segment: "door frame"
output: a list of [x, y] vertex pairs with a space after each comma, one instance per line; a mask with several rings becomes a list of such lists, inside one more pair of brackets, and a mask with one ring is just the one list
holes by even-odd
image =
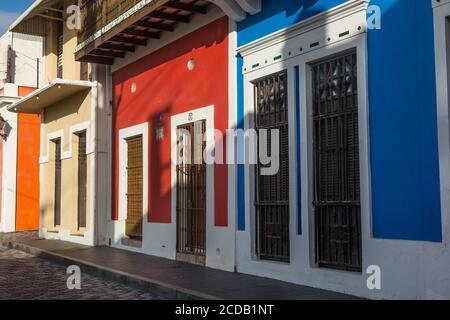
[[143, 154], [143, 208], [142, 216], [143, 214], [142, 227], [142, 243], [145, 243], [146, 231], [146, 225], [148, 221], [148, 194], [149, 183], [148, 179], [149, 171], [148, 126], [148, 122], [119, 130], [119, 141], [118, 145], [119, 151], [119, 173], [118, 214], [118, 221], [121, 221], [123, 226], [120, 230], [120, 237], [123, 238], [126, 236], [125, 229], [125, 225], [127, 217], [127, 169], [128, 156], [126, 139], [141, 135], [143, 146], [142, 150]]
[[[312, 204], [313, 197], [312, 174], [312, 147], [311, 132], [312, 128], [310, 108], [312, 102], [310, 80], [311, 76], [310, 63], [322, 58], [348, 50], [356, 48], [358, 71], [358, 94], [359, 114], [361, 214], [362, 265], [364, 270], [367, 263], [366, 257], [370, 251], [368, 247], [372, 234], [372, 227], [370, 165], [368, 113], [368, 98], [366, 33], [361, 32], [356, 35], [321, 48], [304, 53], [244, 74], [244, 108], [245, 116], [244, 129], [253, 128], [252, 116], [254, 105], [253, 85], [251, 81], [286, 69], [288, 73], [288, 104], [293, 107], [289, 109], [289, 140], [291, 146], [289, 160], [290, 172], [293, 179], [289, 182], [290, 188], [290, 236], [291, 266], [301, 263], [312, 269], [316, 268], [324, 272], [334, 272], [342, 274], [342, 271], [319, 268], [315, 262], [315, 223]], [[287, 266], [275, 262], [261, 261], [255, 256], [255, 225], [253, 200], [254, 196], [254, 174], [249, 165], [245, 164], [245, 217], [246, 223], [249, 227], [244, 231], [246, 242], [237, 245], [251, 258], [246, 261], [252, 266], [258, 265], [259, 269], [254, 272], [259, 275], [283, 278], [277, 275]], [[301, 179], [296, 178], [296, 149], [300, 147], [300, 165], [298, 169]], [[277, 51], [271, 47], [264, 53], [275, 55]], [[302, 227], [301, 232], [295, 232], [298, 224], [300, 218]], [[300, 122], [296, 124], [295, 115], [298, 111]], [[297, 198], [296, 192], [299, 187], [301, 191], [301, 197]], [[297, 130], [299, 130], [299, 142], [295, 143]], [[299, 217], [296, 209], [298, 205], [302, 209]], [[294, 80], [298, 76], [299, 84]], [[247, 64], [251, 66], [252, 60]], [[298, 95], [299, 101], [295, 103]]]
[[[173, 231], [174, 243], [176, 244], [177, 230], [177, 214], [176, 210], [177, 200], [177, 177], [176, 173], [177, 145], [177, 136], [176, 131], [179, 126], [202, 120], [205, 121], [206, 131], [206, 145], [205, 150], [210, 153], [214, 147], [214, 105], [191, 110], [186, 112], [171, 116], [171, 184], [172, 188], [171, 199], [171, 217], [174, 227]], [[205, 264], [208, 265], [208, 254], [212, 250], [208, 250], [208, 240], [212, 234], [214, 226], [214, 165], [208, 164], [206, 166], [206, 240]], [[176, 245], [174, 246], [174, 256], [176, 256]]]

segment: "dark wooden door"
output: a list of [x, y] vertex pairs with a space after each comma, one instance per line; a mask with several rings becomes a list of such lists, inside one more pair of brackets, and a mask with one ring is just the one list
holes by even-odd
[[176, 169], [177, 177], [177, 259], [198, 264], [204, 264], [206, 252], [206, 166], [203, 160], [203, 152], [205, 148], [205, 143], [204, 139], [206, 128], [205, 120], [177, 127], [178, 156]]
[[78, 134], [78, 229], [82, 228], [86, 228], [87, 201], [87, 166], [86, 143], [86, 133], [85, 131]]
[[351, 271], [361, 271], [360, 183], [359, 158], [358, 108], [356, 52], [348, 52], [343, 54], [328, 58], [312, 65], [313, 97], [313, 125], [314, 173], [314, 203], [316, 227], [316, 257], [318, 266]]
[[61, 181], [62, 177], [61, 172], [61, 139], [56, 139], [58, 140], [54, 140], [55, 152], [55, 178], [54, 187], [55, 185], [54, 192], [54, 226], [61, 226]]
[[142, 136], [137, 136], [126, 140], [127, 144], [127, 208], [126, 231], [126, 235], [131, 238], [139, 240], [142, 239], [143, 215], [143, 141]]

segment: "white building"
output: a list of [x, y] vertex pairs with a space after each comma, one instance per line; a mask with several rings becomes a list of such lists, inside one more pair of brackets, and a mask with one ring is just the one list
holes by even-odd
[[[9, 232], [34, 229], [35, 219], [28, 219], [34, 215], [33, 199], [27, 199], [28, 195], [26, 189], [32, 192], [29, 186], [38, 182], [38, 172], [29, 168], [27, 161], [32, 161], [33, 151], [39, 150], [39, 143], [32, 143], [32, 137], [26, 135], [33, 132], [29, 130], [39, 130], [37, 126], [39, 120], [7, 111], [8, 106], [19, 99], [19, 97], [27, 94], [43, 84], [44, 67], [43, 62], [43, 38], [9, 32], [0, 37], [0, 115], [6, 122], [0, 137], [0, 232]], [[18, 197], [17, 187], [25, 189]], [[18, 152], [22, 156], [24, 161], [18, 161]], [[25, 221], [31, 221], [30, 225]]]

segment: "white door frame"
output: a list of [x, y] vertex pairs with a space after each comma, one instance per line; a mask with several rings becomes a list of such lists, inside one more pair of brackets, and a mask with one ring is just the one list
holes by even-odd
[[[171, 194], [172, 222], [174, 226], [174, 236], [176, 240], [177, 233], [177, 214], [176, 210], [177, 200], [177, 183], [176, 164], [178, 155], [177, 140], [177, 127], [190, 123], [204, 120], [206, 124], [206, 150], [210, 155], [214, 148], [214, 105], [209, 106], [192, 110], [179, 114], [171, 116], [171, 180], [172, 190]], [[209, 239], [213, 233], [214, 223], [215, 223], [214, 206], [214, 164], [207, 164], [206, 171], [206, 258], [206, 263], [208, 266], [208, 254], [210, 250], [208, 250]]]

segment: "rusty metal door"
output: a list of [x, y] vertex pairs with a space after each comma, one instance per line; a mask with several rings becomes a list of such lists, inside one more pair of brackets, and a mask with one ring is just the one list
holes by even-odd
[[143, 211], [143, 141], [142, 136], [137, 136], [126, 140], [127, 144], [127, 208], [126, 231], [127, 236], [133, 239], [142, 239]]
[[316, 260], [320, 267], [324, 267], [352, 271], [361, 271], [361, 237], [359, 150], [358, 117], [357, 73], [356, 52], [352, 51], [327, 58], [312, 65], [313, 97], [313, 127], [314, 173], [313, 177], [314, 187], [314, 201], [316, 232]]
[[[289, 153], [288, 128], [287, 72], [281, 72], [257, 81], [255, 85], [255, 127], [259, 139], [261, 130], [267, 130], [267, 150], [271, 151], [271, 144], [279, 144], [279, 171], [273, 175], [261, 175], [261, 168], [266, 167], [259, 162], [255, 167], [255, 187], [256, 233], [257, 254], [260, 259], [284, 262], [289, 262], [290, 258], [289, 229]], [[280, 141], [271, 141], [271, 130], [279, 130]], [[258, 155], [260, 147], [258, 142]]]
[[197, 122], [184, 125], [177, 128], [177, 141], [178, 153], [176, 170], [177, 180], [177, 259], [180, 260], [198, 264], [204, 264], [206, 252], [206, 165], [203, 160], [203, 152], [206, 145], [204, 137], [206, 129], [206, 125], [205, 121], [197, 121]]

